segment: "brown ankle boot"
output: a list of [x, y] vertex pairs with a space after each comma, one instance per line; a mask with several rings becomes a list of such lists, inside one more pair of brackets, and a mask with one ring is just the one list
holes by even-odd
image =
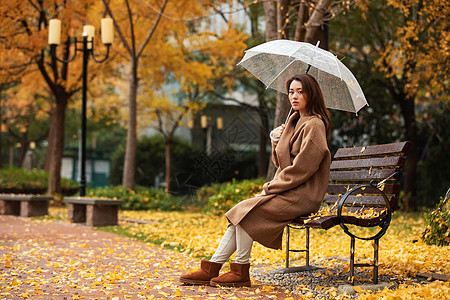
[[222, 264], [205, 260], [201, 260], [201, 266], [200, 270], [180, 276], [180, 282], [185, 284], [202, 285], [210, 285], [210, 280], [215, 277], [217, 277], [222, 266]]
[[222, 275], [218, 277], [212, 278], [210, 282], [210, 285], [215, 287], [219, 286], [228, 287], [243, 287], [241, 286], [250, 287], [251, 283], [249, 274], [249, 270], [250, 264], [246, 264], [232, 263], [231, 261], [230, 265], [231, 271]]

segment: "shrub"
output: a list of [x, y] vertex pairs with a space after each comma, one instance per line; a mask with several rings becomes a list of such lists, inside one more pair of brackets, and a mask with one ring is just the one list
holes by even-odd
[[172, 196], [172, 195], [163, 191], [164, 190], [151, 187], [149, 188], [140, 186], [136, 186], [135, 191], [121, 186], [110, 186], [106, 187], [99, 187], [87, 190], [87, 197], [97, 197], [117, 199], [121, 199], [124, 201], [120, 209], [129, 210], [148, 210], [150, 209], [166, 211], [176, 211], [182, 210], [183, 207], [181, 198]]
[[219, 215], [224, 213], [240, 201], [252, 197], [256, 194], [261, 192], [264, 181], [263, 177], [258, 179], [237, 181], [233, 179], [232, 182], [221, 183], [217, 183], [202, 187], [197, 193], [200, 203], [207, 202], [202, 211], [209, 213]]
[[450, 203], [449, 199], [450, 195], [450, 189], [449, 189], [445, 198], [440, 197], [442, 198], [436, 209], [431, 211], [432, 212], [425, 213], [425, 219], [427, 225], [422, 237], [425, 243], [429, 244], [429, 245], [433, 244], [439, 246], [448, 246], [450, 243]]
[[[0, 193], [25, 193], [38, 194], [47, 192], [49, 174], [42, 170], [36, 169], [30, 170], [18, 168], [4, 168], [0, 170]], [[61, 187], [63, 191], [68, 191], [67, 195], [77, 191], [78, 184], [73, 180], [62, 178], [61, 181]]]

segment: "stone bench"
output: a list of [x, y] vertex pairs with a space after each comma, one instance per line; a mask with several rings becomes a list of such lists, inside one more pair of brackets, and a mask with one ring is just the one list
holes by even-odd
[[118, 200], [110, 199], [79, 197], [64, 197], [64, 202], [68, 203], [68, 218], [71, 223], [82, 223], [86, 222], [86, 225], [91, 226], [101, 226], [118, 225], [118, 213], [119, 207], [123, 202], [123, 200], [117, 199]]
[[42, 195], [12, 194], [0, 194], [0, 214], [9, 215], [14, 215], [24, 217], [30, 217], [47, 215], [48, 213], [49, 201], [53, 199], [53, 196]]

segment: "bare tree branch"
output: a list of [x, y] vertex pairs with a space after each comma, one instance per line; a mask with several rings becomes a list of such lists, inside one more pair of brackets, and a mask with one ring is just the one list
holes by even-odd
[[133, 53], [130, 46], [124, 36], [121, 29], [118, 25], [116, 18], [115, 18], [109, 5], [106, 0], [102, 0], [107, 11], [111, 18], [113, 19], [113, 23], [116, 31], [118, 33], [119, 37], [123, 43], [124, 46], [130, 54], [131, 56]]
[[136, 57], [140, 57], [144, 49], [150, 40], [156, 30], [157, 26], [159, 23], [163, 13], [167, 4], [168, 0], [164, 0], [164, 1], [156, 19], [154, 24], [153, 25], [152, 29], [151, 29], [136, 55]]

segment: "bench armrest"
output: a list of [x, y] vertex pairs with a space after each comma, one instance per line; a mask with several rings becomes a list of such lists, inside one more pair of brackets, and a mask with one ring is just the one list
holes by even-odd
[[[367, 184], [365, 185], [358, 185], [354, 187], [345, 193], [339, 201], [338, 206], [337, 213], [339, 224], [346, 234], [352, 237], [357, 238], [363, 240], [369, 240], [378, 239], [382, 237], [385, 233], [390, 224], [392, 214], [390, 204], [388, 199], [384, 192], [375, 185], [371, 184]], [[377, 224], [370, 227], [378, 226], [382, 227], [377, 233], [372, 236], [368, 237], [361, 237], [351, 233], [347, 226], [345, 225], [344, 216], [342, 214], [343, 207], [347, 199], [350, 195], [359, 191], [363, 191], [366, 189], [370, 189], [381, 195], [385, 201], [386, 215], [383, 217], [380, 216], [380, 222]]]

